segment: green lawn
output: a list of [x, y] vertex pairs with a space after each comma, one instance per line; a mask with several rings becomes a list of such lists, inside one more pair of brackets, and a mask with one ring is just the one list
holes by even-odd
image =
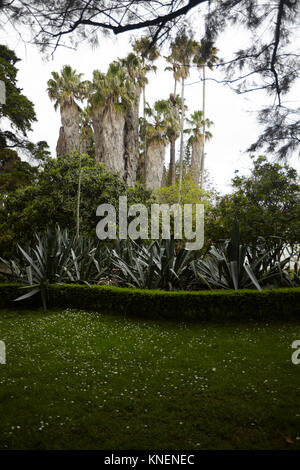
[[182, 324], [131, 320], [78, 311], [20, 311], [16, 312], [0, 310], [0, 340], [5, 340], [7, 351], [7, 364], [0, 367], [0, 449], [7, 449], [235, 449], [300, 449], [300, 366], [291, 363], [291, 343], [300, 337], [300, 324], [236, 324], [232, 325], [202, 324]]

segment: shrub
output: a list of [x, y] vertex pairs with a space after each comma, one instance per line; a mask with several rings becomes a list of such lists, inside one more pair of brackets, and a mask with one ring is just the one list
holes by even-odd
[[[110, 314], [156, 319], [166, 319], [182, 321], [230, 321], [234, 320], [241, 321], [257, 320], [262, 321], [300, 319], [300, 288], [286, 288], [260, 291], [252, 290], [226, 291], [222, 290], [189, 292], [183, 291], [169, 292], [165, 291], [132, 289], [107, 286], [90, 286], [70, 284], [48, 286], [49, 306], [63, 308], [80, 308]], [[14, 307], [19, 304], [13, 302], [16, 296], [18, 285], [14, 284], [2, 284], [0, 288], [0, 307]], [[37, 305], [38, 298], [36, 296], [25, 301], [23, 306], [31, 307]]]

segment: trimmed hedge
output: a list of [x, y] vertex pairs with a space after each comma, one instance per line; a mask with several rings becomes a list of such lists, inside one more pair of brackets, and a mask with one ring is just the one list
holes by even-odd
[[[285, 288], [259, 291], [255, 290], [240, 290], [236, 291], [222, 290], [189, 292], [185, 291], [168, 292], [159, 290], [145, 290], [113, 287], [109, 286], [94, 286], [90, 287], [83, 285], [64, 284], [60, 285], [50, 285], [48, 291], [49, 298], [48, 303], [49, 307], [75, 308], [98, 311], [102, 313], [121, 315], [131, 315], [145, 318], [160, 319], [208, 321], [245, 320], [269, 320], [276, 319], [281, 320], [300, 319], [300, 288]], [[1, 284], [0, 289], [0, 307], [19, 308], [35, 307], [42, 305], [38, 294], [28, 300], [17, 302], [12, 301], [21, 294], [18, 284]]]

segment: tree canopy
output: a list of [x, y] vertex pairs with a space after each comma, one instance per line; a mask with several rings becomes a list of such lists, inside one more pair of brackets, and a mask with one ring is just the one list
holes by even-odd
[[299, 244], [300, 234], [300, 186], [296, 170], [287, 164], [271, 163], [267, 161], [266, 157], [261, 156], [254, 159], [250, 176], [239, 176], [238, 171], [232, 181], [233, 193], [220, 197], [215, 210], [207, 224], [207, 235], [212, 239], [225, 238], [229, 236], [234, 221], [239, 219], [243, 241], [248, 242], [254, 242], [258, 235], [276, 243], [281, 239], [291, 244]]
[[266, 106], [260, 111], [259, 120], [264, 126], [263, 131], [251, 148], [252, 151], [264, 146], [281, 157], [285, 157], [299, 146], [300, 110], [297, 104], [292, 104], [284, 98], [299, 77], [299, 54], [295, 46], [297, 26], [300, 10], [300, 3], [295, 0], [277, 0], [273, 2], [261, 2], [253, 0], [174, 0], [163, 2], [156, 0], [147, 1], [137, 0], [120, 1], [112, 0], [75, 0], [71, 2], [67, 0], [47, 2], [36, 0], [29, 2], [14, 0], [1, 0], [0, 5], [0, 15], [4, 21], [22, 25], [33, 32], [32, 40], [44, 50], [50, 47], [52, 51], [61, 45], [75, 45], [86, 38], [95, 45], [98, 40], [98, 33], [112, 33], [116, 35], [126, 32], [139, 32], [149, 34], [151, 38], [150, 46], [161, 43], [168, 39], [174, 40], [175, 34], [189, 22], [191, 27], [200, 31], [206, 44], [207, 52], [213, 48], [215, 42], [226, 29], [236, 34], [232, 28], [236, 25], [244, 27], [248, 33], [248, 42], [243, 49], [238, 49], [232, 57], [213, 64], [213, 67], [224, 69], [224, 82], [239, 94], [257, 90], [264, 90], [274, 97], [274, 105]]
[[17, 70], [16, 65], [19, 60], [13, 51], [9, 49], [4, 45], [0, 45], [0, 79], [5, 83], [6, 95], [6, 102], [0, 108], [0, 118], [6, 118], [10, 125], [5, 131], [2, 127], [0, 130], [0, 148], [24, 148], [27, 144], [27, 132], [31, 130], [31, 125], [36, 119], [33, 103], [26, 97], [22, 94], [21, 90], [17, 85]]
[[[48, 228], [59, 224], [61, 228], [67, 228], [73, 232], [76, 224], [76, 207], [78, 187], [79, 172], [82, 171], [81, 184], [81, 202], [80, 213], [82, 233], [95, 238], [95, 228], [97, 224], [96, 209], [99, 204], [110, 203], [116, 206], [120, 195], [127, 195], [130, 204], [138, 202], [147, 203], [149, 199], [149, 193], [138, 185], [134, 188], [128, 188], [124, 182], [115, 174], [108, 172], [102, 163], [97, 163], [87, 155], [76, 152], [70, 155], [56, 159], [48, 158], [36, 172], [26, 162], [17, 161], [17, 170], [13, 174], [24, 180], [28, 174], [27, 183], [8, 179], [4, 180], [0, 179], [0, 203], [2, 191], [7, 192], [9, 183], [14, 186], [9, 198], [2, 199], [3, 204], [0, 213], [0, 253], [4, 256], [11, 252], [16, 243], [26, 243], [31, 237], [34, 232], [42, 232]], [[34, 171], [34, 178], [30, 177]]]

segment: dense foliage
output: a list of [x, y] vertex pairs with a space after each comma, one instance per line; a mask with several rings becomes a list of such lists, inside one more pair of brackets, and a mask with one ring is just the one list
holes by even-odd
[[46, 142], [42, 141], [35, 145], [29, 141], [27, 136], [28, 132], [32, 130], [32, 124], [37, 120], [33, 104], [22, 92], [17, 83], [17, 76], [18, 70], [16, 65], [19, 61], [15, 53], [4, 45], [0, 44], [0, 80], [4, 82], [5, 90], [5, 103], [0, 106], [0, 117], [1, 121], [0, 136], [0, 147], [1, 155], [0, 163], [3, 159], [8, 158], [7, 151], [17, 150], [21, 150], [36, 157], [40, 157], [41, 149], [45, 149]]
[[134, 188], [129, 188], [120, 179], [118, 175], [109, 173], [101, 163], [96, 163], [87, 155], [74, 154], [70, 156], [57, 159], [48, 159], [36, 174], [34, 180], [30, 185], [18, 189], [5, 199], [4, 206], [0, 212], [0, 251], [4, 257], [11, 254], [16, 243], [22, 244], [33, 238], [34, 232], [43, 232], [49, 227], [53, 227], [57, 224], [72, 231], [75, 231], [79, 175], [81, 171], [81, 188], [80, 221], [81, 233], [95, 238], [96, 234], [95, 230], [98, 220], [96, 216], [97, 205], [108, 202], [114, 205], [118, 204], [120, 195], [128, 195], [128, 203], [147, 202], [150, 194], [138, 185]]
[[[79, 0], [72, 2], [68, 0], [48, 2], [37, 0], [29, 3], [15, 0], [11, 2], [0, 2], [0, 13], [6, 23], [21, 24], [26, 28], [30, 28], [31, 39], [44, 50], [50, 48], [55, 49], [69, 39], [72, 46], [83, 39], [88, 39], [93, 46], [99, 43], [99, 32], [119, 34], [128, 31], [150, 32], [152, 44], [160, 44], [168, 39], [173, 40], [176, 33], [186, 27], [186, 23], [196, 27], [207, 45], [211, 45], [218, 40], [222, 43], [224, 30], [235, 40], [237, 30], [245, 32], [245, 38], [242, 42], [233, 40], [234, 50], [226, 57], [213, 65], [224, 71], [224, 82], [239, 94], [263, 89], [274, 98], [271, 105], [262, 106], [259, 118], [264, 127], [263, 132], [254, 145], [252, 151], [264, 145], [270, 153], [276, 152], [282, 159], [299, 147], [299, 108], [297, 102], [289, 99], [288, 93], [299, 78], [299, 56], [295, 51], [294, 45], [297, 40], [297, 21], [299, 17], [299, 1], [277, 0], [273, 2], [260, 2], [252, 0], [216, 0], [212, 2], [208, 0], [172, 0], [168, 2], [132, 0], [126, 2], [93, 0], [88, 2]], [[191, 15], [186, 19], [187, 14]]]
[[300, 186], [297, 171], [287, 164], [281, 164], [268, 161], [266, 157], [253, 158], [253, 165], [249, 176], [241, 176], [237, 173], [232, 182], [233, 192], [222, 197], [218, 197], [216, 206], [207, 219], [206, 232], [208, 238], [212, 241], [229, 237], [234, 219], [239, 219], [243, 242], [249, 243], [254, 242], [258, 236], [264, 237], [270, 245], [276, 245], [280, 239], [292, 245], [299, 243], [300, 239]]
[[8, 276], [17, 281], [27, 284], [30, 291], [15, 300], [24, 300], [40, 292], [45, 311], [46, 310], [49, 285], [54, 283], [73, 282], [108, 284], [146, 289], [161, 289], [165, 290], [201, 288], [221, 289], [238, 289], [250, 287], [260, 290], [264, 287], [279, 287], [284, 286], [295, 287], [300, 285], [299, 263], [291, 266], [292, 254], [283, 257], [285, 246], [281, 245], [270, 251], [263, 246], [249, 246], [241, 244], [238, 224], [234, 225], [230, 239], [217, 248], [213, 246], [204, 258], [199, 258], [198, 254], [176, 246], [173, 239], [169, 240], [154, 241], [148, 245], [127, 240], [116, 241], [114, 250], [102, 243], [95, 246], [90, 240], [80, 236], [69, 236], [67, 230], [61, 231], [59, 227], [54, 231], [49, 229], [42, 237], [36, 235], [36, 243], [24, 249], [19, 245], [20, 256], [9, 261], [0, 258], [9, 270]]
[[[95, 70], [93, 82], [82, 81], [80, 75], [69, 66], [64, 66], [60, 75], [54, 72], [48, 83], [48, 94], [61, 112], [62, 125], [57, 148], [58, 159], [50, 158], [46, 142], [23, 145], [37, 161], [35, 166], [21, 160], [17, 153], [8, 147], [9, 134], [4, 134], [3, 142], [4, 148], [0, 149], [0, 256], [12, 260], [7, 264], [12, 275], [34, 288], [21, 299], [41, 291], [45, 307], [48, 285], [54, 282], [112, 283], [117, 285], [150, 289], [157, 288], [167, 290], [216, 288], [235, 289], [254, 287], [299, 286], [298, 245], [300, 238], [300, 193], [296, 170], [286, 164], [270, 163], [265, 157], [253, 158], [253, 167], [250, 176], [235, 176], [232, 182], [234, 193], [220, 197], [213, 191], [204, 191], [200, 183], [203, 178], [204, 139], [211, 136], [207, 129], [210, 123], [201, 111], [194, 113], [188, 131], [191, 135], [183, 155], [184, 112], [184, 80], [190, 75], [185, 62], [187, 48], [190, 60], [197, 58], [196, 64], [202, 67], [215, 60], [215, 48], [199, 50], [199, 44], [183, 33], [171, 45], [171, 54], [167, 59], [173, 71], [175, 83], [175, 90], [168, 100], [157, 100], [152, 111], [145, 103], [146, 74], [152, 67], [150, 58], [146, 64], [143, 50], [112, 63], [106, 75]], [[120, 241], [99, 244], [94, 235], [97, 223], [96, 210], [101, 203], [109, 203], [117, 208], [120, 196], [127, 195], [129, 206], [133, 203], [203, 203], [205, 207], [205, 246], [201, 253], [192, 253], [184, 249], [184, 241], [164, 240], [144, 242]], [[16, 87], [15, 55], [6, 48], [1, 48], [6, 59], [1, 68], [12, 79], [15, 90], [8, 89], [8, 101], [4, 111], [14, 127], [25, 135], [35, 117], [32, 104], [23, 97], [27, 104], [17, 117], [10, 96], [21, 92]], [[165, 149], [169, 142], [171, 149], [169, 182], [175, 183], [167, 187], [160, 187], [167, 176], [164, 170]], [[136, 180], [139, 155], [143, 159], [146, 191]], [[142, 90], [144, 97], [144, 112], [153, 119], [150, 124], [145, 118], [139, 121], [139, 103]], [[180, 157], [176, 167], [174, 156], [175, 139], [181, 134]], [[139, 124], [147, 130], [142, 137], [142, 154], [139, 153]], [[95, 149], [88, 156], [92, 128], [94, 132]], [[90, 106], [83, 111], [77, 102], [87, 98]], [[180, 80], [182, 89], [181, 98], [176, 95], [176, 87]]]

